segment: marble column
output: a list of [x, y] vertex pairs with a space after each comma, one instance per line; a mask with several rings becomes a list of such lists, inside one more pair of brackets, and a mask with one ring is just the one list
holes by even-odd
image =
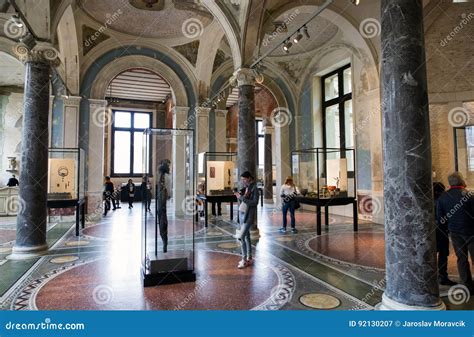
[[439, 297], [436, 258], [436, 250], [431, 169], [430, 133], [425, 59], [422, 0], [381, 0], [382, 48], [382, 67], [381, 71], [383, 132], [385, 231], [386, 263], [386, 288], [379, 308], [386, 310], [440, 310], [446, 308]]
[[265, 120], [264, 131], [265, 152], [264, 155], [264, 202], [267, 203], [273, 204], [273, 173], [272, 156], [273, 158], [272, 149], [272, 137], [274, 129], [269, 120]]
[[57, 52], [52, 48], [40, 48], [30, 51], [22, 45], [18, 45], [15, 50], [18, 56], [26, 65], [24, 92], [24, 108], [21, 145], [21, 167], [19, 181], [19, 209], [17, 220], [16, 240], [12, 252], [11, 259], [21, 259], [39, 255], [47, 251], [48, 247], [46, 240], [47, 224], [47, 199], [49, 131], [48, 124], [49, 118], [50, 84], [49, 76], [52, 65], [58, 65]]
[[[239, 97], [238, 104], [239, 108], [238, 123], [238, 139], [237, 162], [239, 175], [246, 171], [249, 171], [253, 177], [257, 177], [256, 173], [257, 155], [256, 120], [255, 119], [255, 91], [255, 73], [250, 69], [242, 68], [235, 72], [231, 82], [239, 87]], [[255, 213], [255, 223], [251, 230], [257, 230], [257, 218]]]
[[215, 127], [215, 145], [216, 143], [215, 150], [217, 152], [227, 152], [226, 140], [227, 134], [227, 127], [226, 118], [228, 111], [226, 110], [215, 110], [215, 120], [216, 118]]

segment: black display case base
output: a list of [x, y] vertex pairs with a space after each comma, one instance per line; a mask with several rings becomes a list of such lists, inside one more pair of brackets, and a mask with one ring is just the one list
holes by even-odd
[[196, 275], [194, 271], [188, 271], [172, 272], [160, 273], [152, 274], [148, 273], [142, 268], [141, 272], [142, 276], [143, 284], [144, 287], [148, 287], [155, 286], [171, 284], [187, 282], [196, 282]]

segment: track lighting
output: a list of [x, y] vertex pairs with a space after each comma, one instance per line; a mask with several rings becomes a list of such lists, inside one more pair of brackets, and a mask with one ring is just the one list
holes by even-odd
[[283, 46], [283, 50], [286, 52], [284, 53], [289, 53], [289, 49], [292, 47], [292, 43], [289, 40], [285, 41], [285, 42]]
[[17, 14], [14, 14], [11, 18], [13, 22], [18, 28], [22, 28], [24, 25], [23, 23]]
[[303, 32], [307, 39], [310, 39], [310, 35], [309, 35], [307, 26], [305, 25], [303, 28]]
[[297, 34], [293, 39], [293, 42], [296, 44], [300, 43], [299, 42], [303, 37], [303, 36], [299, 30]]

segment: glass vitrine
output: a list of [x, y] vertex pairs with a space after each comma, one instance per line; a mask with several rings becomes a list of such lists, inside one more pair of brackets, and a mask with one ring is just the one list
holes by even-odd
[[146, 129], [143, 135], [143, 169], [144, 175], [142, 184], [146, 190], [142, 206], [142, 242], [141, 247], [142, 271], [144, 286], [150, 286], [173, 283], [192, 281], [196, 279], [194, 271], [195, 193], [194, 156], [193, 130], [169, 129]]
[[217, 152], [206, 152], [198, 154], [198, 194], [209, 196], [233, 196], [233, 190], [238, 187], [238, 168], [236, 164], [237, 157], [237, 153]]
[[295, 183], [299, 188], [303, 196], [310, 198], [320, 199], [333, 198], [355, 198], [356, 185], [355, 174], [355, 153], [354, 149], [319, 148], [292, 151], [292, 173]]
[[48, 200], [79, 200], [84, 198], [84, 184], [85, 170], [84, 151], [79, 148], [49, 148], [48, 169]]

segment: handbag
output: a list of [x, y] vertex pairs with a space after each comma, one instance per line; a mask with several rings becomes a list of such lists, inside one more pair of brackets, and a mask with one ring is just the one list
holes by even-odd
[[[299, 200], [298, 202], [295, 198], [294, 200], [295, 200], [295, 204], [294, 209], [296, 210], [300, 208], [301, 206], [299, 202]], [[295, 196], [296, 198], [296, 187], [295, 189]]]

